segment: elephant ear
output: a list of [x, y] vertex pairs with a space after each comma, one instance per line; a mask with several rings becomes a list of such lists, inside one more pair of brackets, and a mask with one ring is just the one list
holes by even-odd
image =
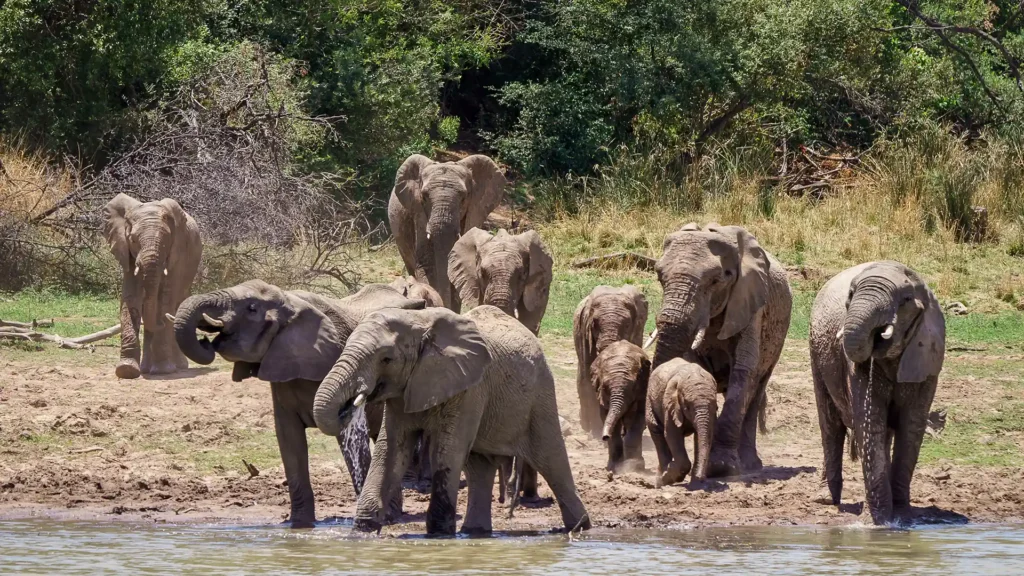
[[921, 304], [925, 307], [921, 314], [922, 318], [916, 332], [904, 349], [898, 368], [897, 377], [897, 382], [915, 383], [924, 381], [931, 376], [937, 376], [941, 370], [944, 359], [945, 347], [945, 327], [944, 316], [937, 300], [929, 291], [927, 304]]
[[185, 239], [187, 237], [186, 232], [188, 216], [177, 201], [166, 197], [158, 202], [170, 215], [174, 223], [174, 232], [170, 237], [172, 244], [169, 248], [173, 250], [175, 238]]
[[649, 311], [647, 299], [640, 289], [631, 285], [627, 285], [623, 287], [623, 293], [632, 298], [635, 313], [634, 324], [634, 329], [630, 336], [630, 341], [638, 345], [642, 345], [646, 323], [649, 315]]
[[770, 264], [767, 254], [759, 245], [756, 239], [743, 228], [734, 226], [718, 228], [709, 227], [708, 231], [721, 233], [734, 238], [739, 262], [738, 275], [727, 302], [724, 321], [718, 339], [728, 339], [741, 331], [749, 325], [758, 311], [766, 304], [768, 295], [768, 276]]
[[420, 204], [420, 194], [422, 187], [422, 173], [425, 168], [435, 163], [433, 160], [419, 154], [415, 154], [408, 157], [399, 168], [397, 172], [393, 192], [403, 206], [408, 210], [412, 210]]
[[104, 206], [104, 220], [103, 231], [112, 253], [125, 270], [129, 269], [130, 261], [130, 253], [128, 239], [129, 225], [125, 214], [141, 205], [139, 201], [124, 194], [118, 194]]
[[469, 197], [466, 203], [466, 214], [462, 223], [462, 229], [466, 230], [470, 228], [483, 226], [487, 217], [502, 201], [504, 194], [504, 188], [507, 182], [498, 165], [490, 158], [484, 155], [473, 155], [459, 161], [458, 164], [469, 169], [471, 176], [471, 182], [466, 183]]
[[339, 340], [337, 328], [327, 315], [299, 298], [292, 296], [288, 311], [282, 310], [282, 326], [270, 344], [259, 365], [258, 377], [262, 380], [272, 382], [286, 382], [297, 379], [320, 381], [329, 373], [342, 350], [342, 344]]
[[480, 291], [478, 257], [479, 247], [493, 237], [489, 233], [479, 228], [468, 229], [455, 244], [448, 257], [448, 278], [458, 291], [463, 305], [471, 308], [479, 305], [482, 296]]
[[491, 359], [483, 337], [473, 320], [442, 308], [435, 308], [430, 316], [431, 321], [420, 339], [419, 355], [409, 377], [404, 395], [406, 413], [420, 412], [434, 407], [479, 383]]
[[529, 267], [525, 289], [522, 298], [527, 309], [531, 311], [542, 312], [546, 309], [553, 275], [553, 260], [543, 243], [539, 234], [535, 230], [530, 230], [516, 237], [528, 259]]

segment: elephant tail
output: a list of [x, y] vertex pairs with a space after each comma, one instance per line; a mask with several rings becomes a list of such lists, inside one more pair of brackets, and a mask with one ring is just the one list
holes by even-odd
[[767, 388], [765, 385], [757, 401], [757, 413], [759, 432], [767, 435], [768, 431], [766, 420], [767, 402]]
[[856, 462], [859, 458], [859, 446], [856, 441], [856, 437], [855, 433], [851, 430], [848, 434], [847, 438], [848, 442], [848, 451], [850, 455], [851, 461]]

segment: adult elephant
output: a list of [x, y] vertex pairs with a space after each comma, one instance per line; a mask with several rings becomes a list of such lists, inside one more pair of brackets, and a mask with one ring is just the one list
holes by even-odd
[[[233, 287], [190, 297], [178, 309], [173, 321], [177, 343], [188, 358], [200, 364], [210, 364], [217, 354], [233, 364], [232, 379], [237, 382], [251, 377], [270, 382], [277, 439], [285, 471], [291, 503], [290, 523], [294, 527], [310, 527], [315, 519], [315, 502], [308, 469], [308, 448], [305, 429], [315, 427], [313, 415], [314, 398], [321, 380], [327, 375], [357, 324], [371, 312], [387, 308], [423, 309], [424, 301], [406, 298], [386, 285], [368, 285], [349, 297], [335, 300], [304, 291], [286, 291], [259, 280], [252, 280]], [[357, 494], [361, 491], [370, 461], [367, 421], [361, 418], [343, 434], [336, 434]], [[382, 414], [367, 413], [367, 418], [379, 428]], [[196, 329], [214, 336], [212, 342], [205, 336], [197, 341]]]
[[[648, 302], [642, 292], [634, 286], [626, 285], [619, 287], [597, 286], [579, 303], [573, 318], [574, 343], [578, 361], [577, 370], [577, 388], [580, 404], [580, 426], [595, 438], [601, 438], [604, 421], [600, 415], [599, 401], [592, 382], [591, 367], [598, 354], [611, 344], [620, 340], [626, 340], [638, 346], [642, 344], [643, 333], [648, 317]], [[637, 437], [627, 437], [625, 445], [626, 459], [640, 458], [642, 435]]]
[[714, 477], [761, 469], [762, 465], [755, 446], [759, 419], [763, 423], [767, 383], [780, 356], [790, 321], [792, 296], [784, 268], [761, 247], [753, 236], [742, 227], [711, 224], [702, 229], [692, 223], [666, 237], [663, 254], [655, 266], [664, 293], [662, 308], [657, 318], [657, 346], [653, 363], [654, 369], [671, 358], [682, 357], [698, 363], [713, 375], [725, 398], [716, 426], [708, 473]]
[[421, 282], [410, 276], [403, 276], [397, 278], [388, 285], [404, 296], [411, 298], [424, 300], [426, 307], [444, 307], [444, 304], [438, 292], [428, 284]]
[[[121, 341], [120, 359], [115, 369], [117, 378], [134, 379], [143, 374], [165, 374], [186, 369], [189, 364], [175, 342], [172, 325], [165, 322], [165, 314], [174, 313], [178, 306], [188, 295], [200, 264], [202, 248], [198, 226], [174, 199], [166, 199], [144, 203], [124, 194], [119, 194], [105, 205], [103, 230], [112, 253], [122, 268], [123, 278], [120, 307]], [[140, 353], [139, 338], [140, 321], [143, 329], [142, 347]]]
[[333, 436], [345, 427], [354, 409], [364, 404], [385, 403], [385, 425], [375, 446], [368, 479], [357, 504], [356, 529], [378, 530], [384, 519], [385, 505], [400, 488], [400, 481], [421, 431], [429, 438], [433, 471], [432, 492], [426, 520], [428, 533], [454, 533], [460, 471], [465, 468], [470, 489], [463, 532], [490, 532], [493, 483], [497, 466], [511, 457], [522, 459], [541, 473], [556, 496], [566, 529], [589, 528], [590, 520], [576, 490], [558, 420], [554, 381], [538, 339], [521, 324], [495, 307], [481, 306], [462, 315], [440, 308], [411, 311], [389, 310], [371, 314], [355, 329], [338, 360], [317, 393], [314, 415], [320, 431]]
[[855, 445], [862, 462], [867, 506], [876, 525], [891, 522], [894, 509], [910, 505], [910, 487], [945, 351], [945, 323], [940, 305], [919, 274], [895, 261], [878, 261], [855, 266], [835, 276], [822, 288], [814, 302], [810, 322], [810, 357], [824, 456], [824, 476], [834, 505], [841, 500], [843, 443], [848, 429], [854, 430]]
[[399, 168], [388, 206], [388, 218], [400, 254], [409, 274], [433, 287], [440, 295], [445, 306], [456, 311], [460, 311], [460, 305], [448, 278], [448, 256], [459, 236], [472, 228], [482, 226], [489, 213], [496, 208], [503, 198], [506, 181], [497, 164], [485, 155], [473, 155], [457, 162], [436, 162], [422, 155], [411, 155]]

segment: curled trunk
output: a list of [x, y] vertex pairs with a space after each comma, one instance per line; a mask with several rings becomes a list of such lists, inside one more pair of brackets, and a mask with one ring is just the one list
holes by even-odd
[[320, 384], [314, 400], [313, 415], [318, 428], [323, 433], [330, 436], [338, 436], [347, 425], [354, 408], [351, 403], [358, 394], [372, 394], [371, 382], [375, 383], [376, 378], [370, 368], [365, 354], [356, 354], [345, 350], [332, 369]]
[[199, 327], [199, 323], [204, 313], [217, 318], [221, 317], [230, 307], [231, 301], [229, 294], [218, 292], [193, 296], [185, 300], [179, 307], [175, 315], [175, 323], [174, 328], [176, 343], [187, 358], [197, 363], [205, 365], [212, 363], [215, 357], [215, 351], [211, 342], [205, 337], [200, 340], [196, 338], [196, 331]]
[[875, 345], [875, 332], [892, 320], [892, 314], [889, 310], [889, 305], [891, 298], [883, 286], [872, 284], [866, 284], [858, 288], [850, 302], [843, 328], [844, 349], [849, 359], [858, 363], [867, 361], [871, 355]]
[[702, 480], [706, 479], [712, 444], [711, 440], [714, 426], [714, 416], [708, 406], [704, 406], [695, 409], [694, 423], [696, 444], [695, 451], [696, 464], [693, 470], [692, 478], [698, 480]]
[[658, 337], [652, 369], [673, 358], [683, 357], [690, 351], [701, 324], [698, 302], [695, 297], [696, 283], [689, 283], [681, 287], [672, 288], [666, 291], [663, 307], [657, 318], [657, 325]]

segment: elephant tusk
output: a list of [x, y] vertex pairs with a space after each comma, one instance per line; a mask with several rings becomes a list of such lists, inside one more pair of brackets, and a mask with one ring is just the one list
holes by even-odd
[[168, 271], [165, 267], [163, 270], [163, 274], [164, 276], [168, 276]]
[[140, 271], [140, 267], [138, 266], [136, 266], [134, 270], [134, 276], [138, 276], [138, 275]]
[[354, 401], [353, 404], [354, 407], [358, 407], [364, 404], [366, 399], [366, 395], [364, 394], [359, 394]]
[[426, 232], [426, 239], [429, 240], [431, 239], [431, 234], [430, 232]]
[[212, 326], [217, 327], [223, 327], [224, 323], [222, 320], [216, 319], [210, 316], [205, 312], [201, 315], [205, 321]]
[[842, 338], [844, 334], [844, 329], [842, 328], [840, 328], [836, 335], [836, 339], [838, 340]]
[[690, 350], [696, 350], [700, 347], [703, 342], [706, 332], [706, 328], [701, 328], [697, 333], [694, 338], [693, 343]]
[[165, 317], [168, 321], [172, 323], [176, 322], [176, 317], [169, 313], [165, 313]]
[[881, 339], [888, 340], [892, 338], [894, 331], [894, 325], [889, 324], [881, 334]]
[[655, 329], [649, 336], [643, 345], [643, 349], [647, 349], [653, 344], [657, 337], [657, 329]]

